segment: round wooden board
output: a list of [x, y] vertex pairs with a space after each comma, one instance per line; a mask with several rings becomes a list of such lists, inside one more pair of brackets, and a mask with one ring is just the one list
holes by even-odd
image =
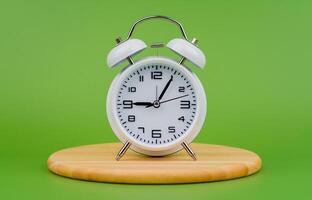
[[257, 154], [243, 149], [218, 145], [200, 144], [191, 144], [192, 148], [197, 155], [198, 161], [193, 161], [184, 150], [168, 156], [162, 157], [148, 157], [129, 150], [125, 154], [120, 161], [116, 161], [115, 157], [122, 145], [121, 143], [110, 143], [108, 144], [100, 144], [83, 146], [66, 149], [57, 152], [51, 155], [48, 160], [48, 168], [56, 174], [67, 177], [83, 180], [103, 182], [126, 183], [149, 184], [191, 183], [226, 180], [250, 175], [261, 169], [261, 160]]

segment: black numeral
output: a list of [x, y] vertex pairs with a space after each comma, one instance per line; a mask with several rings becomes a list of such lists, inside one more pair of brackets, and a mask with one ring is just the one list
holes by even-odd
[[128, 92], [136, 92], [136, 87], [128, 87]]
[[152, 132], [152, 138], [161, 138], [161, 130], [159, 129], [153, 129]]
[[185, 120], [184, 116], [182, 116], [177, 119], [184, 122]]
[[180, 108], [183, 109], [190, 109], [190, 101], [186, 100], [181, 100], [180, 103]]
[[153, 71], [155, 72], [151, 72], [151, 79], [162, 79], [162, 71]]
[[132, 100], [123, 100], [123, 108], [126, 109], [132, 109], [133, 108], [133, 104]]
[[145, 133], [145, 128], [143, 127], [139, 127], [137, 128], [142, 130], [142, 133]]
[[168, 129], [168, 133], [175, 133], [176, 129], [175, 131], [175, 126], [169, 126]]
[[128, 115], [128, 122], [135, 122], [135, 115]]
[[139, 77], [139, 82], [143, 82], [144, 81], [144, 77], [145, 76], [141, 75]]
[[185, 87], [181, 86], [180, 85], [178, 91], [181, 92], [185, 92]]

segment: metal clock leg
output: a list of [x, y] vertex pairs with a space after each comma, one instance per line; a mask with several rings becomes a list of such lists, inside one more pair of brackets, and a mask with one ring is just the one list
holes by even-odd
[[186, 151], [189, 155], [191, 158], [192, 156], [192, 158], [195, 162], [197, 160], [196, 155], [191, 148], [186, 142], [182, 142], [181, 144]]
[[123, 146], [118, 153], [116, 157], [116, 160], [119, 161], [120, 159], [125, 153], [129, 148], [131, 145], [132, 144], [128, 141], [126, 141]]

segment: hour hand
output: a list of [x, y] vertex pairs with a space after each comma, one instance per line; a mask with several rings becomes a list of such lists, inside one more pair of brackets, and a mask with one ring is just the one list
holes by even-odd
[[153, 106], [153, 103], [149, 102], [134, 102], [133, 105], [140, 106], [147, 106], [145, 107], [149, 106]]

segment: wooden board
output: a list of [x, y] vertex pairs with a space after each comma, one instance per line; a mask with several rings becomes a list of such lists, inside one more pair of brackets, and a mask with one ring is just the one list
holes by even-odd
[[261, 159], [255, 153], [242, 149], [224, 146], [204, 144], [193, 144], [191, 145], [198, 158], [198, 161], [193, 161], [184, 150], [172, 155], [164, 157], [148, 157], [129, 150], [125, 154], [120, 161], [115, 161], [115, 156], [121, 147], [121, 143], [112, 143], [108, 144], [100, 144], [83, 146], [61, 150], [51, 155], [48, 160], [48, 168], [56, 174], [67, 177], [83, 180], [103, 182], [128, 183], [151, 184], [189, 183], [226, 180], [250, 175], [261, 169]]

